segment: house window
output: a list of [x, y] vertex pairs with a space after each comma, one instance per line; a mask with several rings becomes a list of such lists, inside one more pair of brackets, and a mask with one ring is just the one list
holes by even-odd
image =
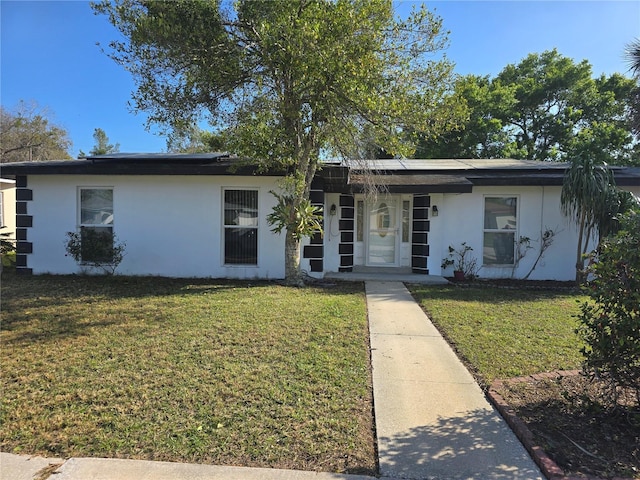
[[232, 265], [258, 265], [258, 190], [233, 190], [229, 189], [224, 191], [224, 263]]
[[79, 223], [81, 238], [81, 257], [83, 262], [110, 262], [113, 258], [113, 222], [114, 218], [113, 201], [113, 188], [79, 188]]
[[484, 232], [483, 265], [514, 265], [514, 256], [517, 227], [517, 203], [518, 199], [515, 197], [485, 197], [484, 208]]
[[364, 230], [364, 201], [358, 199], [357, 203], [356, 216], [356, 242], [362, 242], [364, 235], [363, 236]]
[[406, 243], [409, 242], [410, 218], [410, 201], [404, 200], [402, 202], [402, 242]]

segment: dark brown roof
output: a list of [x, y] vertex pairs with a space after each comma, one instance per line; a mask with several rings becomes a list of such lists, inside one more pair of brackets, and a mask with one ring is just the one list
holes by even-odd
[[[505, 159], [444, 159], [428, 160], [391, 159], [385, 160], [330, 162], [322, 163], [315, 180], [326, 192], [359, 192], [367, 182], [363, 175], [373, 175], [373, 182], [379, 185], [386, 185], [388, 190], [395, 193], [415, 193], [470, 192], [473, 186], [488, 185], [561, 185], [568, 164], [563, 163]], [[89, 157], [85, 159], [65, 161], [0, 164], [0, 172], [3, 176], [79, 174], [98, 175], [284, 175], [284, 171], [269, 170], [225, 153], [216, 152], [203, 154], [173, 154], [169, 153], [151, 154], [144, 153], [130, 154], [122, 153]], [[640, 186], [640, 167], [618, 167], [612, 166], [618, 186]]]

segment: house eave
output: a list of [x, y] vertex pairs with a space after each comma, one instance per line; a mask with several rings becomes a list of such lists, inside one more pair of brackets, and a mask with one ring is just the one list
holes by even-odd
[[387, 175], [360, 175], [358, 174], [350, 175], [347, 182], [353, 193], [361, 193], [366, 190], [366, 185], [370, 183], [378, 186], [389, 193], [470, 193], [474, 185], [463, 176], [457, 175], [421, 174], [406, 174], [400, 175], [391, 173]]
[[21, 175], [179, 175], [232, 175], [249, 176], [254, 175], [281, 176], [287, 173], [282, 170], [270, 170], [262, 169], [257, 165], [226, 159], [213, 161], [206, 159], [199, 161], [195, 159], [177, 161], [169, 159], [161, 160], [157, 158], [151, 161], [143, 158], [137, 159], [88, 158], [80, 160], [45, 162], [12, 163], [2, 164], [2, 175], [16, 176]]

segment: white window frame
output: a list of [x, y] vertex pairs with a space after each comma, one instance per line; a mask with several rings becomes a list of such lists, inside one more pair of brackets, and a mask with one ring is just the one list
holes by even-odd
[[[110, 228], [112, 236], [115, 234], [115, 188], [112, 186], [79, 186], [77, 189], [77, 230], [80, 234], [83, 228]], [[86, 190], [107, 190], [112, 192], [111, 215], [110, 223], [88, 223], [82, 221], [82, 192]], [[84, 258], [81, 263], [85, 263]]]
[[[255, 187], [245, 187], [229, 186], [222, 188], [221, 213], [221, 227], [222, 233], [221, 250], [222, 264], [226, 267], [238, 267], [245, 268], [258, 267], [260, 259], [260, 211], [260, 189]], [[255, 192], [257, 204], [257, 220], [256, 225], [226, 225], [226, 207], [225, 200], [227, 191], [242, 191]], [[233, 263], [227, 262], [226, 251], [226, 246], [227, 230], [238, 229], [245, 229], [247, 228], [255, 230], [256, 246], [256, 259], [255, 263]]]
[[[516, 255], [515, 250], [517, 241], [519, 237], [520, 217], [520, 206], [521, 200], [519, 195], [509, 194], [487, 194], [483, 196], [482, 211], [482, 224], [483, 228], [482, 241], [483, 252], [482, 259], [482, 265], [490, 268], [495, 267], [512, 267], [515, 265]], [[516, 203], [515, 214], [515, 228], [511, 229], [503, 228], [485, 228], [486, 204], [488, 198], [503, 199], [515, 199]], [[513, 235], [513, 261], [509, 263], [486, 263], [484, 254], [485, 250], [485, 238], [488, 233], [494, 234]]]

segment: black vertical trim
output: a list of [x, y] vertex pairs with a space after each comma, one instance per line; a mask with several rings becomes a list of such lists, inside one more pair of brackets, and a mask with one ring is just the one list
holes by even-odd
[[28, 275], [32, 274], [32, 268], [28, 268], [28, 262], [29, 256], [33, 251], [33, 244], [28, 241], [29, 231], [33, 226], [33, 216], [28, 215], [28, 203], [33, 200], [33, 194], [32, 190], [28, 188], [28, 177], [24, 175], [16, 176], [16, 260], [16, 274]]
[[428, 260], [429, 252], [428, 235], [430, 228], [429, 216], [430, 202], [430, 195], [414, 194], [413, 202], [412, 243], [412, 250], [411, 265], [413, 273], [424, 274], [428, 274]]

